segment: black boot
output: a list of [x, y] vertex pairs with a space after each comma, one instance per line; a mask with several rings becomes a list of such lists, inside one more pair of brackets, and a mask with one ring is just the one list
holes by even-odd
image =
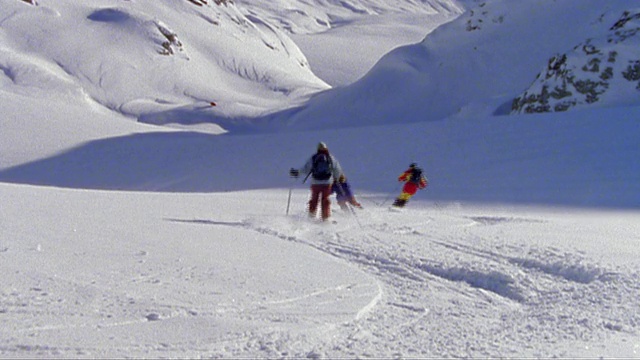
[[393, 204], [394, 207], [400, 207], [400, 208], [404, 207], [407, 201], [408, 200], [396, 199]]

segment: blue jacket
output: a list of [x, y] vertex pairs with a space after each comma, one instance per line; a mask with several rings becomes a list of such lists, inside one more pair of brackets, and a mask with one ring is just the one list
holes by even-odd
[[338, 202], [339, 201], [349, 201], [353, 196], [353, 192], [352, 194], [351, 186], [347, 183], [349, 182], [338, 183], [340, 182], [334, 182], [332, 186], [332, 193], [336, 193]]

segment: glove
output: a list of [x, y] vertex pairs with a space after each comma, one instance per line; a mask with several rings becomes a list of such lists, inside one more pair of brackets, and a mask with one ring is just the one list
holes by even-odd
[[299, 177], [299, 170], [292, 168], [291, 168], [289, 173], [291, 177], [292, 177], [296, 178]]
[[346, 181], [346, 179], [344, 175], [340, 175], [339, 180], [337, 180], [341, 183], [345, 183]]

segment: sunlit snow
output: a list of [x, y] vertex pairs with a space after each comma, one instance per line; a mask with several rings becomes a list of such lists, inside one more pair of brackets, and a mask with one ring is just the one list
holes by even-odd
[[[0, 358], [353, 358], [640, 357], [640, 102], [633, 100], [633, 71], [608, 79], [608, 93], [595, 103], [565, 112], [510, 115], [513, 99], [543, 87], [536, 77], [557, 54], [572, 54], [571, 64], [582, 63], [574, 48], [591, 38], [603, 39], [627, 10], [626, 34], [637, 34], [638, 7], [632, 3], [595, 0], [428, 0], [270, 1], [178, 0], [138, 1], [4, 0], [0, 16]], [[307, 216], [308, 185], [288, 176], [289, 168], [302, 166], [320, 141], [324, 141], [340, 162], [363, 208], [342, 211], [333, 203], [331, 221], [324, 223]], [[430, 182], [401, 211], [389, 208], [401, 185], [395, 179], [412, 162], [419, 162]], [[613, 47], [632, 70], [640, 58], [637, 45]]]

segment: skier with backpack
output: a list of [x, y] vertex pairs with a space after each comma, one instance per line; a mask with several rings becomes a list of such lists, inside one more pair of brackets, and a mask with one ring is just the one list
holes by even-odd
[[428, 181], [424, 175], [422, 169], [418, 167], [416, 163], [412, 163], [407, 170], [398, 177], [398, 181], [405, 182], [403, 187], [402, 192], [394, 202], [393, 205], [395, 207], [401, 208], [405, 206], [409, 199], [420, 189], [424, 189], [428, 185]]
[[330, 201], [331, 189], [334, 179], [339, 179], [343, 174], [342, 169], [338, 161], [329, 151], [325, 143], [320, 142], [317, 147], [317, 151], [300, 169], [290, 168], [290, 176], [297, 178], [301, 174], [307, 174], [303, 182], [309, 177], [311, 177], [311, 196], [308, 205], [309, 217], [315, 217], [319, 203], [321, 206], [321, 217], [324, 222], [330, 217]]

